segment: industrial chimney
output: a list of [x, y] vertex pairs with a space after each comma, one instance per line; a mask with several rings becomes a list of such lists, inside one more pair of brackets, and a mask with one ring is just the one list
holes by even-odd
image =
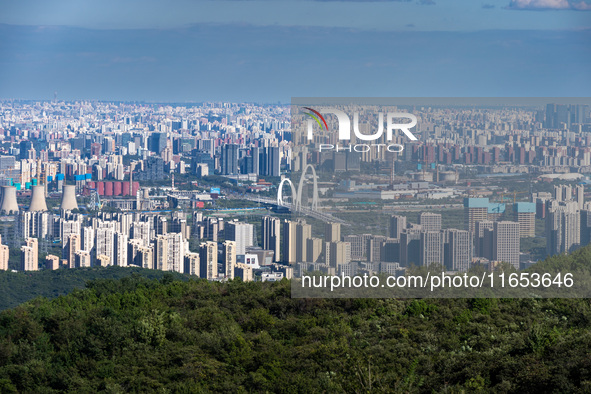
[[2, 186], [2, 203], [0, 207], [0, 211], [9, 214], [14, 213], [18, 213], [19, 209], [16, 196], [16, 187], [12, 186]]
[[64, 185], [63, 187], [62, 202], [61, 200], [60, 210], [64, 211], [76, 209], [78, 208], [75, 192], [76, 185]]
[[28, 210], [29, 212], [44, 211], [48, 211], [45, 198], [45, 187], [42, 185], [32, 186], [32, 195], [30, 205]]

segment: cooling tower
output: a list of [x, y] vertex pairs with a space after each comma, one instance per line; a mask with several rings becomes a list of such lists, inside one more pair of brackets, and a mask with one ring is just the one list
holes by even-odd
[[28, 210], [29, 212], [42, 211], [48, 211], [45, 199], [45, 187], [42, 185], [32, 186], [32, 195], [30, 205]]
[[60, 207], [61, 210], [70, 210], [77, 209], [78, 207], [76, 199], [75, 191], [76, 185], [64, 185], [62, 199]]
[[3, 212], [9, 214], [13, 213], [17, 213], [19, 210], [17, 202], [16, 193], [16, 187], [12, 186], [2, 186], [2, 203], [0, 207], [0, 212]]

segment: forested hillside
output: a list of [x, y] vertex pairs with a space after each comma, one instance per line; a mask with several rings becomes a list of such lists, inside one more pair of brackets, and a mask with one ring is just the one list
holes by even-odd
[[187, 280], [188, 276], [179, 274], [133, 267], [123, 267], [112, 266], [108, 267], [101, 267], [70, 269], [48, 270], [21, 272], [0, 271], [0, 310], [13, 307], [39, 296], [51, 298], [66, 294], [77, 288], [84, 288], [87, 281], [98, 279], [118, 279], [132, 275], [138, 275], [151, 279], [158, 279], [166, 275], [171, 275], [178, 280]]
[[505, 299], [386, 300], [380, 299], [290, 299], [290, 282], [270, 283], [244, 283], [238, 280], [222, 284], [202, 280], [176, 281], [169, 275], [158, 281], [135, 276], [117, 280], [95, 280], [85, 289], [51, 300], [39, 298], [13, 309], [0, 313], [0, 392], [161, 392], [392, 392], [452, 392], [486, 390], [521, 392], [567, 392], [591, 390], [591, 310], [589, 300]]

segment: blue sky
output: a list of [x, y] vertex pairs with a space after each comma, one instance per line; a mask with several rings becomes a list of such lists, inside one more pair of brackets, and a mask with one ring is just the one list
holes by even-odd
[[138, 100], [155, 101], [203, 101], [216, 100], [286, 102], [293, 96], [588, 96], [591, 85], [591, 12], [587, 2], [563, 0], [483, 0], [341, 1], [153, 1], [7, 1], [0, 1], [0, 98], [51, 99], [55, 90], [64, 99]]

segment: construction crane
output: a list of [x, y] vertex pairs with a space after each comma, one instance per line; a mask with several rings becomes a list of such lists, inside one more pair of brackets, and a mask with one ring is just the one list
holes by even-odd
[[523, 194], [527, 194], [530, 192], [520, 192], [514, 191], [513, 193], [506, 193], [510, 196], [505, 197], [506, 192], [502, 192], [501, 195], [501, 202], [505, 202], [506, 200], [511, 201], [511, 199], [510, 195], [512, 194], [513, 196], [513, 204], [517, 203], [516, 202], [516, 196], [519, 195]]

